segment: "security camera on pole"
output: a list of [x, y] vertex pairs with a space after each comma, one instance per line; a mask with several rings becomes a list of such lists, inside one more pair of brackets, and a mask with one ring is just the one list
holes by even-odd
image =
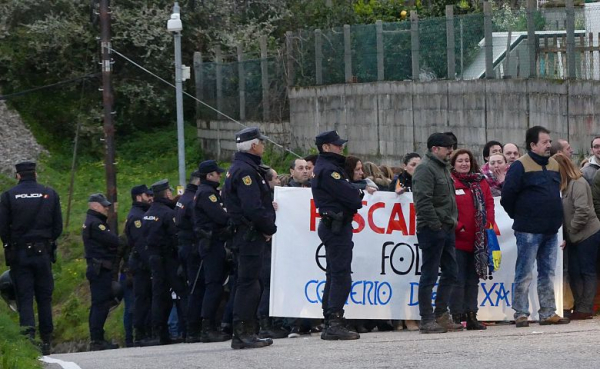
[[189, 67], [183, 66], [181, 58], [181, 32], [183, 28], [180, 16], [180, 8], [177, 2], [175, 2], [171, 16], [167, 23], [167, 30], [173, 33], [174, 37], [175, 57], [175, 74], [176, 96], [177, 121], [178, 141], [178, 157], [179, 179], [178, 193], [182, 195], [186, 182], [185, 157], [184, 134], [183, 107], [182, 81], [189, 79], [190, 75], [190, 71]]

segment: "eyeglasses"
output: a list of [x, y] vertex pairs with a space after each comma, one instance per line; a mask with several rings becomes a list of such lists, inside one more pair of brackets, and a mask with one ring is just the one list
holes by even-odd
[[596, 149], [600, 149], [600, 145], [595, 145], [591, 148]]

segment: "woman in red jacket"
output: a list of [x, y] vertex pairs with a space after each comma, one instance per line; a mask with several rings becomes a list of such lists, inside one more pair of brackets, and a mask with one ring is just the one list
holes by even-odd
[[488, 255], [485, 229], [494, 224], [494, 202], [490, 188], [484, 176], [480, 172], [476, 161], [472, 153], [465, 149], [458, 149], [453, 155], [451, 161], [455, 190], [455, 194], [458, 211], [458, 223], [455, 231], [456, 243], [456, 257], [458, 269], [458, 277], [453, 289], [449, 304], [453, 319], [456, 324], [466, 320], [467, 330], [482, 330], [487, 328], [477, 320], [479, 279], [487, 279], [488, 273]]

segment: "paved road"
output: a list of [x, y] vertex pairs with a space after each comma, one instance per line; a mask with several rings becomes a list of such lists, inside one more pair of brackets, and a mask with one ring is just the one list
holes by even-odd
[[467, 331], [434, 335], [424, 335], [417, 332], [392, 332], [363, 334], [360, 340], [345, 342], [322, 341], [316, 334], [306, 338], [276, 340], [274, 344], [267, 348], [248, 350], [231, 350], [228, 343], [194, 344], [183, 344], [159, 347], [123, 349], [100, 352], [53, 355], [52, 358], [75, 363], [82, 369], [136, 369], [243, 368], [451, 368], [470, 369], [507, 368], [511, 369], [524, 368], [577, 368], [600, 368], [600, 318], [589, 321], [581, 321], [561, 326], [540, 326], [534, 323], [528, 328], [517, 328], [513, 325], [489, 327], [487, 331]]

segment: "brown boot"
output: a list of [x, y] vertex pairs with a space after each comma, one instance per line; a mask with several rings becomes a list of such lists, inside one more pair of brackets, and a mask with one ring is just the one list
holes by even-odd
[[445, 328], [449, 331], [461, 331], [465, 328], [461, 324], [457, 324], [453, 322], [448, 312], [447, 312], [442, 315], [436, 318], [436, 322], [441, 326]]
[[561, 317], [559, 315], [555, 314], [545, 319], [541, 320], [540, 320], [539, 324], [542, 325], [547, 325], [564, 324], [568, 324], [570, 323], [570, 319]]

